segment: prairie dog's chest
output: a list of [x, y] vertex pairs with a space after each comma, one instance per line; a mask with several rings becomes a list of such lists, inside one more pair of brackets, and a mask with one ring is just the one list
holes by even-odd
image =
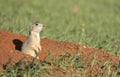
[[39, 33], [35, 34], [31, 34], [29, 38], [30, 41], [35, 44], [39, 44], [40, 42], [40, 38]]
[[36, 40], [39, 41], [40, 41], [40, 38], [39, 33], [34, 36], [36, 36]]

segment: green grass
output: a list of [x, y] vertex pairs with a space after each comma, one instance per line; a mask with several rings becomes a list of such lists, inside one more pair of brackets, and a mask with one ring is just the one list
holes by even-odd
[[[8, 77], [6, 76], [11, 77], [61, 77], [63, 75], [66, 77], [90, 77], [94, 76], [99, 77], [118, 77], [118, 75], [116, 75], [120, 73], [120, 69], [119, 65], [115, 66], [113, 66], [117, 68], [118, 69], [113, 71], [111, 68], [113, 67], [111, 64], [109, 61], [102, 63], [101, 63], [98, 61], [96, 59], [97, 56], [95, 55], [93, 59], [92, 61], [91, 59], [91, 63], [88, 63], [82, 60], [83, 55], [77, 54], [77, 56], [75, 55], [71, 55], [67, 53], [63, 53], [61, 54], [55, 58], [51, 57], [53, 55], [49, 54], [49, 55], [45, 60], [40, 62], [36, 62], [36, 58], [35, 58], [31, 61], [29, 61], [25, 59], [23, 59], [16, 63], [15, 64], [14, 66], [9, 65], [9, 63], [8, 63], [5, 65], [4, 66], [5, 70], [1, 71], [0, 73], [0, 77]], [[99, 62], [99, 68], [94, 68]], [[95, 70], [99, 70], [100, 71], [96, 71], [98, 72], [96, 76], [95, 74]], [[89, 69], [93, 69], [91, 70], [94, 71], [93, 73], [92, 71], [92, 75]], [[58, 73], [53, 72], [54, 70], [58, 71]], [[69, 69], [67, 68], [70, 68], [71, 66], [72, 71]], [[104, 69], [104, 72], [101, 72], [103, 71]], [[64, 71], [65, 74], [63, 74]], [[98, 69], [101, 69], [101, 71], [100, 70]], [[60, 71], [61, 73], [59, 73]]]
[[[37, 21], [38, 21], [45, 24], [47, 26], [41, 34], [42, 39], [43, 38], [47, 38], [54, 39], [62, 41], [68, 41], [83, 44], [92, 47], [104, 50], [120, 55], [120, 4], [120, 0], [18, 0], [0, 0], [0, 30], [7, 30], [11, 31], [15, 33], [27, 35], [29, 30], [29, 26], [33, 23]], [[19, 65], [18, 65], [11, 67], [6, 68], [6, 70], [2, 72], [0, 72], [1, 77], [7, 77], [3, 75], [6, 74], [11, 74], [11, 77], [15, 77], [19, 73], [18, 72], [26, 77], [32, 73], [32, 75], [36, 75], [31, 72], [35, 71], [34, 72], [43, 74], [44, 72], [50, 74], [52, 74], [48, 71], [44, 70], [44, 68], [45, 67], [41, 66], [41, 63], [37, 63], [34, 68], [33, 65], [30, 65], [32, 68], [25, 67], [28, 69], [26, 70], [19, 68]], [[75, 64], [75, 69], [77, 69], [79, 64], [81, 66], [79, 67], [83, 67], [84, 63], [78, 64], [80, 63], [76, 60], [76, 57], [70, 57], [67, 62], [64, 62], [64, 59], [59, 60], [61, 61], [55, 59], [52, 63], [56, 66], [62, 65], [60, 66], [64, 69], [71, 64]], [[83, 69], [83, 75], [89, 75], [87, 71], [88, 70]], [[112, 71], [108, 68], [111, 66], [106, 66], [106, 70], [107, 68], [110, 73]], [[73, 8], [74, 10], [75, 8], [79, 9], [77, 12], [73, 12]], [[105, 73], [104, 77], [105, 77], [109, 76]], [[90, 64], [93, 65], [95, 61], [95, 60]], [[113, 76], [115, 75], [117, 73], [114, 73]], [[36, 69], [36, 67], [38, 68], [40, 69]], [[102, 75], [98, 76], [99, 77]]]
[[[120, 35], [120, 13], [119, 15], [120, 9], [120, 4], [119, 6], [120, 1], [118, 0], [71, 0], [67, 1], [61, 0], [35, 0], [19, 0], [21, 1], [14, 0], [10, 0], [4, 1], [6, 0], [0, 0], [0, 29], [3, 30], [3, 29], [11, 31], [16, 33], [23, 34], [27, 35], [28, 33], [29, 28], [30, 24], [34, 23], [34, 22], [38, 21], [45, 24], [47, 26], [41, 34], [41, 37], [46, 38], [56, 39], [62, 41], [68, 41], [83, 44], [96, 48], [97, 48], [113, 52], [114, 53], [120, 53], [120, 39], [119, 41]], [[74, 7], [79, 9], [79, 12], [74, 12], [70, 9], [74, 8]]]

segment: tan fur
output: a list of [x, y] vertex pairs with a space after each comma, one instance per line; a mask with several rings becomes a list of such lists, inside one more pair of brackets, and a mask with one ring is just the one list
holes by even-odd
[[43, 24], [37, 23], [32, 25], [31, 24], [29, 35], [24, 43], [23, 42], [22, 48], [22, 52], [26, 54], [28, 54], [34, 57], [38, 56], [35, 54], [39, 54], [41, 50], [40, 39], [39, 33], [41, 32], [44, 26]]

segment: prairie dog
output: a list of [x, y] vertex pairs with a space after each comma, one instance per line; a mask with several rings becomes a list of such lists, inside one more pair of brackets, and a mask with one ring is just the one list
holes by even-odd
[[[45, 25], [38, 23], [36, 23], [30, 26], [29, 34], [27, 38], [23, 44], [22, 47], [22, 52], [26, 54], [28, 54], [34, 57], [36, 57], [37, 55], [41, 50], [40, 39], [40, 35], [39, 34], [42, 30], [44, 26]], [[37, 58], [38, 58], [39, 57], [37, 57]]]

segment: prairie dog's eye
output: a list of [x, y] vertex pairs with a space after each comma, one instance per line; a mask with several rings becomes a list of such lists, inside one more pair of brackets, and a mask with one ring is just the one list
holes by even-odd
[[38, 23], [34, 24], [37, 26], [38, 26]]

